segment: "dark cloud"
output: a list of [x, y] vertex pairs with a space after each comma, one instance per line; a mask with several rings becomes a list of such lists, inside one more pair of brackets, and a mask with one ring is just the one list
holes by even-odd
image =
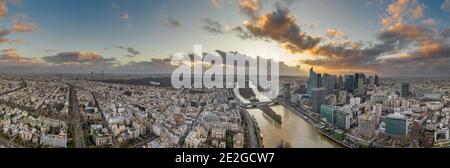
[[258, 38], [267, 39], [273, 40], [279, 42], [284, 48], [289, 50], [294, 53], [302, 53], [306, 50], [313, 48], [320, 43], [322, 39], [319, 37], [315, 37], [308, 35], [304, 32], [302, 32], [294, 17], [290, 15], [288, 9], [284, 9], [278, 8], [277, 10], [271, 13], [266, 14], [257, 18], [256, 20], [244, 22], [244, 27], [254, 36]]
[[202, 27], [202, 29], [210, 33], [217, 34], [223, 34], [224, 32], [222, 25], [218, 22], [214, 20], [207, 18], [206, 18], [201, 21], [205, 24]]
[[168, 27], [180, 27], [180, 25], [181, 25], [179, 21], [170, 16], [165, 17], [162, 21], [162, 24]]
[[227, 32], [231, 32], [235, 34], [235, 35], [241, 39], [245, 40], [249, 39], [253, 39], [255, 37], [252, 34], [241, 27], [239, 26], [234, 26], [236, 27], [232, 27], [227, 30]]
[[140, 52], [135, 49], [131, 47], [118, 46], [117, 48], [127, 51], [127, 54], [124, 56], [130, 57], [134, 57], [142, 53], [140, 53]]
[[105, 58], [102, 56], [94, 52], [89, 52], [82, 51], [78, 52], [63, 52], [53, 56], [47, 56], [41, 59], [49, 63], [58, 64], [111, 64], [117, 61], [116, 60], [115, 58]]
[[225, 26], [225, 27], [220, 23], [217, 21], [207, 18], [202, 20], [203, 24], [202, 29], [210, 33], [215, 34], [233, 34], [237, 37], [241, 39], [246, 40], [255, 38], [252, 34], [240, 26], [230, 26], [232, 27]]

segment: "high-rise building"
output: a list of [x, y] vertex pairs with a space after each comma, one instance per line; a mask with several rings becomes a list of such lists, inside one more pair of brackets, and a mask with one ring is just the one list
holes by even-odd
[[374, 82], [377, 87], [380, 86], [380, 83], [378, 75], [375, 75]]
[[346, 87], [345, 87], [347, 91], [347, 92], [352, 93], [354, 92], [355, 86], [355, 80], [354, 76], [350, 75], [351, 76], [347, 76], [346, 79], [346, 85], [345, 83]]
[[347, 103], [347, 91], [340, 91], [339, 94], [338, 101], [337, 103], [341, 105], [343, 105]]
[[342, 89], [345, 88], [344, 83], [344, 79], [342, 75], [339, 75], [338, 80], [337, 84], [338, 82], [338, 89]]
[[317, 88], [317, 84], [316, 73], [314, 71], [313, 67], [311, 67], [309, 75], [309, 78], [307, 82], [307, 94], [312, 95], [312, 90], [315, 88]]
[[400, 94], [402, 94], [399, 96], [404, 97], [408, 97], [410, 92], [410, 84], [408, 83], [402, 83], [401, 86], [401, 92]]
[[342, 110], [337, 110], [336, 113], [336, 127], [339, 129], [346, 130], [350, 129], [351, 125], [351, 120], [352, 116], [351, 113], [346, 112]]
[[376, 127], [375, 120], [375, 119], [372, 114], [368, 113], [366, 113], [358, 117], [358, 125], [359, 135], [365, 139], [368, 140], [372, 139], [372, 138], [375, 134]]
[[385, 131], [387, 136], [399, 138], [400, 137], [406, 137], [408, 133], [408, 127], [407, 120], [404, 116], [399, 113], [396, 113], [388, 115], [384, 121], [386, 125], [386, 129]]
[[320, 74], [316, 74], [316, 78], [317, 82], [316, 80], [316, 86], [317, 88], [324, 87], [323, 84], [323, 79], [322, 74], [318, 73]]
[[312, 91], [312, 112], [319, 113], [320, 113], [320, 111], [321, 105], [325, 104], [326, 90], [325, 88], [314, 88]]
[[332, 124], [332, 125], [336, 124], [336, 115], [337, 109], [335, 107], [326, 105], [321, 105], [320, 114], [321, 112], [321, 117], [325, 119], [327, 123]]
[[291, 97], [291, 84], [289, 83], [285, 83], [283, 86], [283, 95], [285, 99], [290, 99]]
[[373, 106], [373, 111], [375, 118], [375, 123], [378, 125], [380, 121], [380, 117], [382, 116], [382, 104], [377, 104]]

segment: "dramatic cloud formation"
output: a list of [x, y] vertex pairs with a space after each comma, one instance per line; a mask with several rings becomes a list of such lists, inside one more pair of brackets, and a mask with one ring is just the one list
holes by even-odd
[[131, 47], [118, 46], [117, 48], [127, 51], [127, 54], [124, 56], [130, 57], [134, 57], [140, 54], [140, 52], [135, 49]]
[[279, 8], [275, 11], [264, 15], [259, 17], [253, 21], [245, 21], [244, 26], [256, 37], [264, 39], [270, 39], [278, 42], [285, 48], [289, 50], [293, 53], [302, 53], [306, 50], [313, 48], [320, 43], [322, 39], [320, 37], [312, 36], [307, 35], [305, 32], [302, 32], [294, 17], [289, 14], [289, 10]]
[[[386, 75], [398, 75], [402, 74], [421, 75], [448, 75], [450, 71], [448, 63], [450, 60], [450, 44], [448, 38], [448, 30], [438, 31], [413, 24], [417, 20], [422, 19], [424, 10], [423, 5], [414, 0], [398, 0], [389, 5], [387, 9], [387, 15], [381, 21], [384, 28], [376, 37], [381, 43], [364, 47], [361, 45], [353, 45], [353, 42], [347, 42], [343, 43], [335, 42], [331, 42], [325, 45], [317, 46], [309, 51], [312, 55], [320, 56], [320, 58], [313, 60], [302, 60], [301, 63], [311, 65], [318, 66], [324, 69], [338, 71], [357, 69], [363, 71], [371, 71], [384, 73]], [[422, 23], [430, 22], [423, 19]], [[433, 24], [426, 24], [430, 26]]]
[[168, 27], [179, 27], [181, 25], [179, 21], [170, 16], [168, 16], [164, 18], [163, 17], [162, 24]]
[[47, 56], [41, 59], [49, 63], [58, 64], [102, 64], [104, 63], [109, 64], [117, 61], [116, 60], [115, 58], [105, 58], [102, 56], [94, 52], [78, 51], [80, 52], [63, 52], [53, 56]]

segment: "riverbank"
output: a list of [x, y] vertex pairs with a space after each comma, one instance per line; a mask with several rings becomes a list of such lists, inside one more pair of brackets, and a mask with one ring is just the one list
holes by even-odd
[[299, 109], [293, 107], [287, 103], [281, 100], [279, 102], [283, 107], [287, 108], [296, 114], [301, 117], [307, 122], [313, 126], [317, 132], [323, 135], [331, 140], [336, 143], [346, 148], [352, 148], [352, 147], [336, 139], [332, 136], [326, 133], [321, 130], [321, 126], [317, 123], [319, 122], [315, 120], [307, 114]]

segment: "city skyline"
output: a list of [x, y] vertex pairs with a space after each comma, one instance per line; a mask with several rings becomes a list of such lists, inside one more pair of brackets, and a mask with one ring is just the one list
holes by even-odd
[[449, 77], [450, 71], [450, 4], [449, 0], [428, 1], [424, 0], [371, 0], [367, 1], [351, 0], [336, 1], [332, 0], [319, 1], [311, 0], [298, 1], [286, 0], [279, 1], [257, 0], [149, 1], [123, 1], [117, 0], [89, 1], [85, 0], [77, 1], [64, 0], [58, 1], [0, 0], [0, 70], [4, 73], [89, 73], [104, 70], [108, 73], [141, 74], [167, 73], [175, 68], [170, 64], [170, 55], [179, 52], [192, 52], [194, 45], [201, 44], [205, 52], [222, 51], [236, 51], [253, 57], [261, 53], [278, 53], [282, 62], [282, 73], [306, 76], [311, 65], [318, 73], [343, 74], [352, 74], [356, 72], [379, 75], [385, 77]]

